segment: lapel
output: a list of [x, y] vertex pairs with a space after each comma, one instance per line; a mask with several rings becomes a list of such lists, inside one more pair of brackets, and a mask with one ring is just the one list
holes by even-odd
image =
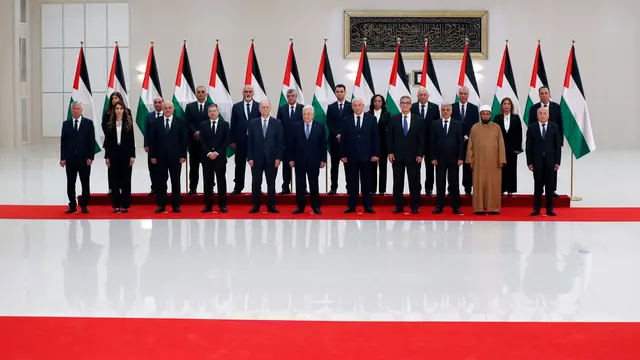
[[444, 123], [444, 119], [441, 119], [440, 122], [440, 129], [441, 133], [445, 136], [448, 136], [451, 131], [452, 123], [451, 119], [449, 119], [448, 126], [448, 132], [445, 132]]
[[274, 129], [275, 123], [273, 118], [271, 117], [269, 117], [268, 123], [267, 130], [265, 138], [266, 139]]

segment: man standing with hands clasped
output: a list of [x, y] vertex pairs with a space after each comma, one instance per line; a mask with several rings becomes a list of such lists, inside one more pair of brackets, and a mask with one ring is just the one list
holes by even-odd
[[226, 149], [230, 143], [229, 124], [225, 121], [219, 118], [219, 111], [217, 105], [213, 104], [208, 106], [207, 113], [210, 120], [199, 123], [199, 138], [202, 155], [205, 206], [201, 212], [204, 213], [211, 212], [213, 208], [213, 201], [212, 197], [214, 185], [214, 179], [217, 179], [218, 185], [218, 202], [221, 213], [227, 213], [226, 202], [226, 166], [227, 162], [226, 153]]

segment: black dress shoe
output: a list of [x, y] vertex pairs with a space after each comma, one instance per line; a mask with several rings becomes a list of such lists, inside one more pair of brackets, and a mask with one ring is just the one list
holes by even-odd
[[197, 193], [196, 190], [192, 190], [194, 189], [190, 190], [189, 189], [188, 195], [195, 195]]
[[223, 213], [227, 213], [228, 211], [226, 206], [220, 206], [219, 211], [219, 212]]
[[241, 191], [237, 190], [233, 190], [230, 194], [231, 195], [237, 195], [241, 194]]
[[77, 208], [75, 206], [73, 207], [69, 207], [65, 210], [65, 214], [70, 214], [75, 213], [77, 212]]
[[345, 214], [352, 213], [356, 212], [355, 208], [348, 208], [345, 210], [344, 211]]
[[287, 189], [284, 189], [278, 194], [283, 195], [287, 195], [291, 194], [291, 191]]
[[443, 212], [442, 208], [436, 207], [432, 212], [432, 214], [439, 214]]
[[328, 193], [328, 195], [335, 195], [337, 194], [337, 190], [335, 189], [331, 189]]
[[90, 213], [89, 212], [88, 208], [86, 206], [82, 206], [81, 209], [81, 213], [86, 214]]
[[173, 207], [172, 210], [173, 213], [181, 213], [181, 210], [179, 206], [177, 207]]
[[372, 208], [366, 208], [365, 207], [364, 212], [370, 214], [374, 214], [376, 213], [374, 209]]
[[559, 193], [558, 195], [555, 191], [553, 194], [554, 199], [555, 198], [559, 198]]
[[116, 214], [121, 212], [121, 209], [119, 208], [115, 208], [117, 209], [113, 209], [113, 213], [117, 213]]
[[411, 210], [411, 214], [418, 214], [419, 212], [420, 211], [416, 208], [412, 209]]
[[129, 211], [129, 209], [128, 208], [124, 208], [120, 211], [123, 213], [128, 213]]
[[157, 210], [156, 208], [155, 213], [164, 213], [165, 211], [165, 207], [157, 207]]
[[385, 196], [385, 192], [382, 192], [382, 191], [378, 193], [378, 196]]
[[432, 196], [432, 191], [426, 191], [425, 194], [425, 196]]
[[201, 210], [201, 213], [207, 213], [212, 212], [212, 207], [206, 206]]
[[275, 206], [273, 207], [268, 207], [267, 210], [268, 213], [280, 213], [280, 212]]
[[253, 207], [249, 210], [249, 213], [258, 213], [260, 210], [260, 208], [255, 206]]
[[404, 213], [404, 209], [402, 208], [396, 208], [393, 210], [393, 214], [399, 214]]
[[497, 216], [495, 215], [500, 215], [500, 212], [494, 211], [490, 212], [489, 211], [488, 215]]
[[458, 215], [463, 215], [463, 212], [459, 209], [454, 209], [453, 212], [453, 214]]
[[313, 210], [312, 208], [313, 214], [317, 215], [321, 215], [322, 213], [322, 211], [318, 208], [314, 208]]
[[293, 214], [300, 214], [304, 213], [304, 209], [300, 208], [296, 208], [292, 213]]
[[480, 216], [488, 215], [484, 212], [474, 212], [474, 215], [482, 215]]
[[529, 214], [532, 216], [538, 216], [540, 215], [540, 211], [538, 210], [534, 210]]
[[154, 196], [156, 194], [154, 190], [152, 190], [147, 194], [150, 196]]
[[554, 209], [549, 209], [551, 210], [547, 210], [546, 213], [547, 216], [557, 216], [557, 214], [552, 210]]

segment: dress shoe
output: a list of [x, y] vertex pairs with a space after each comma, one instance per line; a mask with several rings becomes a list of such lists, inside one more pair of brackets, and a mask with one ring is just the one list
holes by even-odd
[[189, 189], [188, 195], [195, 195], [197, 193], [196, 190], [192, 190], [194, 189], [190, 190]]
[[120, 213], [121, 213], [121, 209], [119, 208], [115, 208], [117, 209], [113, 209], [113, 213], [117, 213], [115, 214]]
[[540, 211], [538, 210], [534, 210], [529, 214], [532, 216], [536, 216], [540, 215]]
[[488, 214], [493, 216], [500, 215], [500, 212], [494, 211], [490, 212]]
[[512, 193], [507, 193], [506, 195], [509, 197], [513, 197], [515, 195]]
[[287, 195], [291, 194], [291, 191], [287, 189], [284, 189], [278, 194], [283, 195]]
[[81, 209], [81, 213], [86, 214], [90, 213], [89, 212], [88, 208], [86, 206], [82, 206]]
[[432, 214], [439, 214], [443, 212], [442, 208], [436, 207], [432, 212]]
[[331, 189], [328, 193], [328, 195], [335, 195], [337, 194], [337, 190], [335, 189]]
[[419, 210], [416, 208], [412, 209], [411, 210], [411, 214], [415, 214], [414, 215], [419, 213]]
[[554, 209], [549, 209], [551, 210], [547, 210], [546, 213], [547, 216], [557, 216], [557, 214], [552, 210]]
[[212, 207], [206, 206], [201, 210], [201, 213], [207, 213], [212, 212]]
[[173, 207], [172, 210], [173, 213], [181, 213], [181, 210], [179, 206], [177, 207]]
[[273, 207], [268, 207], [267, 210], [268, 213], [280, 213], [280, 212], [275, 206]]
[[459, 209], [454, 209], [453, 212], [453, 214], [458, 215], [463, 215], [463, 212]]
[[129, 209], [128, 208], [124, 208], [120, 211], [123, 213], [128, 213], [129, 211]]
[[379, 191], [378, 196], [385, 196], [385, 192], [380, 192]]
[[70, 214], [75, 213], [77, 212], [77, 208], [75, 206], [73, 207], [69, 207], [65, 210], [65, 214]]
[[230, 194], [231, 195], [237, 195], [241, 194], [241, 191], [237, 190], [233, 190]]
[[399, 214], [404, 213], [404, 209], [402, 208], [396, 208], [393, 210], [393, 214]]
[[147, 194], [150, 196], [154, 196], [156, 194], [154, 190], [152, 190]]
[[254, 213], [258, 213], [260, 210], [260, 208], [255, 206], [253, 207], [249, 210], [249, 213], [254, 214]]
[[165, 211], [165, 207], [158, 207], [155, 211], [155, 213], [164, 213]]
[[315, 208], [311, 211], [313, 211], [313, 214], [317, 215], [321, 215], [322, 213], [320, 209], [319, 208]]
[[484, 212], [474, 212], [474, 215], [478, 215], [481, 216], [488, 215]]
[[345, 210], [344, 211], [345, 214], [351, 213], [354, 213], [356, 211], [355, 208], [348, 208]]
[[224, 213], [228, 213], [228, 211], [226, 206], [220, 206], [219, 211], [219, 212]]
[[426, 191], [425, 194], [425, 196], [432, 196], [432, 191]]
[[300, 214], [304, 213], [304, 209], [300, 208], [296, 208], [292, 213], [293, 214]]
[[555, 191], [553, 194], [554, 199], [555, 198], [559, 198], [559, 193], [558, 195]]
[[374, 209], [372, 208], [366, 208], [365, 207], [364, 212], [370, 214], [374, 214], [376, 213]]

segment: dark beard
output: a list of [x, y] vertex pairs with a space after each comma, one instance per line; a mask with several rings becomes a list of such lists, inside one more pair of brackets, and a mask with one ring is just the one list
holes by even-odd
[[483, 119], [481, 120], [483, 124], [488, 124], [490, 121], [490, 119], [486, 120]]

